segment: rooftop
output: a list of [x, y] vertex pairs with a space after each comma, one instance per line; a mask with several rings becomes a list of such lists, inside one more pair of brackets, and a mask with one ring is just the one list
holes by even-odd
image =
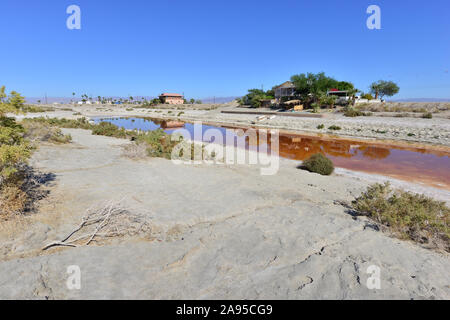
[[166, 97], [182, 97], [182, 95], [175, 93], [163, 93], [159, 96]]

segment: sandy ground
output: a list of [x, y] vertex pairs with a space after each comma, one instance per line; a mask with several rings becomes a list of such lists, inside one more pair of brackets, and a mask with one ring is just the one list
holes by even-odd
[[[1, 250], [0, 275], [0, 299], [64, 299], [68, 298], [109, 299], [341, 299], [450, 299], [450, 261], [447, 253], [439, 253], [406, 241], [395, 239], [379, 231], [364, 217], [354, 217], [341, 205], [342, 201], [351, 201], [368, 186], [370, 177], [335, 174], [330, 177], [324, 177], [297, 169], [294, 161], [282, 160], [280, 171], [274, 176], [262, 176], [258, 166], [242, 165], [175, 165], [169, 160], [152, 158], [136, 161], [123, 156], [123, 146], [129, 141], [93, 135], [83, 130], [63, 130], [73, 136], [73, 143], [64, 146], [44, 145], [33, 156], [32, 165], [42, 171], [54, 173], [56, 178], [46, 185], [51, 194], [40, 203], [38, 212], [16, 224], [5, 224], [0, 231]], [[153, 226], [149, 234], [88, 247], [40, 250], [45, 244], [62, 238], [77, 226], [86, 209], [103, 201], [120, 199], [129, 212], [141, 215]], [[66, 285], [67, 267], [73, 265], [80, 266], [83, 283], [80, 290], [69, 290]], [[379, 266], [381, 273], [381, 288], [373, 291], [367, 288], [368, 266]]]

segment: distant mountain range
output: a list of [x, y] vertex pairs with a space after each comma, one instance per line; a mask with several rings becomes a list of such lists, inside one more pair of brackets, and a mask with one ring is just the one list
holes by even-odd
[[[450, 98], [409, 98], [407, 99], [390, 99], [386, 101], [393, 102], [450, 102]], [[230, 96], [226, 97], [207, 97], [199, 99], [204, 103], [210, 103], [208, 104], [217, 103], [221, 104], [224, 103], [228, 103], [240, 97], [238, 96]], [[72, 101], [79, 101], [82, 99], [78, 97], [74, 98], [62, 97], [47, 97], [47, 104], [60, 103], [64, 104], [69, 103]], [[39, 100], [42, 105], [45, 103], [45, 98], [39, 97], [30, 97], [26, 99], [27, 103], [37, 104]], [[138, 97], [134, 97], [134, 101], [145, 99], [148, 100], [154, 99], [156, 97], [147, 96], [143, 97], [139, 96]], [[120, 99], [118, 98], [128, 99], [124, 97], [109, 97], [107, 98]], [[97, 101], [97, 98], [93, 98], [94, 101]]]
[[395, 99], [389, 100], [387, 101], [394, 102], [450, 102], [450, 99], [446, 98], [411, 98], [407, 99]]
[[[34, 104], [38, 103], [45, 104], [47, 99], [47, 104], [60, 103], [65, 104], [70, 103], [74, 101], [79, 101], [82, 99], [79, 97], [72, 98], [68, 97], [49, 97], [45, 98], [41, 97], [27, 97], [26, 100], [27, 103]], [[232, 96], [228, 97], [207, 97], [200, 100], [204, 103], [227, 103], [232, 101], [239, 97], [236, 96]], [[156, 97], [145, 96], [143, 97], [139, 96], [137, 97], [133, 97], [135, 102], [143, 99], [150, 100]], [[129, 99], [125, 97], [108, 97], [106, 98], [121, 99], [119, 98], [125, 99]], [[97, 101], [97, 97], [93, 97], [93, 101]]]

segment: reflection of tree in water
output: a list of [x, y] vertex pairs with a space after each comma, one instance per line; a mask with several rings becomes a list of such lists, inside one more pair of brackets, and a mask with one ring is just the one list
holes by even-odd
[[387, 158], [390, 154], [391, 153], [389, 149], [371, 146], [361, 146], [357, 149], [362, 152], [363, 156], [372, 159], [376, 159], [378, 160]]
[[[384, 159], [390, 155], [390, 150], [388, 149], [374, 146], [360, 145], [352, 145], [351, 141], [335, 140], [322, 140], [319, 138], [314, 138], [285, 134], [280, 134], [279, 139], [279, 155], [282, 157], [298, 160], [303, 160], [308, 158], [314, 154], [320, 153], [337, 158], [351, 158], [360, 154], [370, 159]], [[264, 142], [259, 139], [263, 137], [258, 130], [256, 133], [256, 139], [250, 139], [249, 132], [245, 132], [246, 140], [246, 147], [257, 146], [260, 151], [262, 149]], [[270, 134], [267, 134], [266, 138], [266, 142], [268, 146], [268, 150], [271, 150], [271, 143], [272, 143]], [[238, 131], [234, 132], [237, 136]], [[240, 129], [239, 132], [243, 133]]]
[[165, 120], [159, 119], [151, 119], [151, 122], [152, 120], [154, 124], [159, 125], [161, 125], [164, 121], [165, 123]]
[[308, 138], [302, 138], [283, 135], [280, 135], [280, 156], [286, 157], [298, 160], [303, 160], [310, 157], [312, 154], [321, 153], [336, 157], [341, 157], [350, 158], [354, 156], [351, 152], [351, 147], [350, 143], [342, 141], [332, 141]]

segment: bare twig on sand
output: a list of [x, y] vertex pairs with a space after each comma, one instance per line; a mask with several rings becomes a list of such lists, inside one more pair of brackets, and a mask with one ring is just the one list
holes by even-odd
[[150, 225], [143, 216], [132, 214], [122, 207], [119, 202], [109, 202], [97, 209], [88, 209], [80, 224], [62, 240], [51, 242], [41, 249], [46, 250], [50, 248], [58, 246], [73, 247], [86, 246], [92, 243], [97, 238], [108, 238], [124, 236], [130, 236], [145, 233], [149, 233], [151, 229]]

